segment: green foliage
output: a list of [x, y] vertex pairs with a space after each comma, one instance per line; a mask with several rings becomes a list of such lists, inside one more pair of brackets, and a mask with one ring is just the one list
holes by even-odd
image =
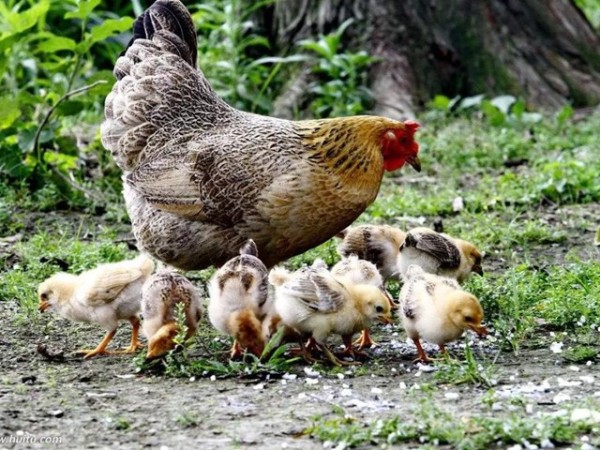
[[299, 47], [312, 53], [310, 58], [312, 72], [316, 75], [316, 79], [310, 83], [308, 90], [313, 97], [310, 104], [310, 109], [316, 118], [356, 115], [366, 112], [371, 104], [372, 94], [367, 88], [367, 69], [376, 60], [364, 51], [354, 53], [342, 50], [342, 37], [347, 28], [352, 24], [353, 20], [347, 20], [335, 31], [327, 35], [320, 35], [317, 40], [309, 39], [303, 40], [298, 43]]
[[256, 53], [270, 51], [271, 47], [269, 41], [258, 33], [257, 25], [250, 18], [257, 9], [274, 2], [271, 0], [251, 3], [241, 0], [215, 0], [198, 5], [198, 10], [192, 15], [198, 28], [200, 66], [218, 94], [231, 105], [243, 110], [264, 113], [270, 112], [272, 108], [272, 100], [276, 94], [276, 87], [282, 85], [273, 79], [280, 69], [279, 65], [271, 67], [256, 60]]
[[555, 415], [548, 414], [531, 417], [521, 412], [514, 412], [508, 415], [499, 416], [466, 416], [447, 411], [436, 405], [430, 400], [421, 401], [412, 414], [384, 419], [378, 419], [366, 424], [347, 415], [338, 415], [328, 419], [317, 417], [305, 433], [329, 444], [338, 444], [335, 448], [362, 447], [369, 444], [385, 447], [406, 444], [418, 445], [420, 448], [428, 445], [436, 447], [443, 446], [461, 450], [491, 448], [502, 448], [526, 442], [530, 445], [539, 445], [550, 442], [554, 445], [565, 445], [575, 443], [581, 435], [595, 436], [599, 428], [590, 421], [571, 421], [569, 414]]
[[[75, 2], [53, 2], [45, 1], [1, 4], [0, 45], [0, 87], [6, 94], [0, 98], [0, 143], [3, 150], [0, 154], [0, 177], [7, 181], [24, 180], [36, 190], [49, 181], [56, 186], [62, 194], [70, 193], [73, 186], [66, 175], [80, 168], [80, 142], [83, 137], [76, 134], [73, 125], [89, 116], [96, 123], [100, 117], [104, 97], [110, 89], [113, 79], [110, 71], [98, 71], [93, 64], [98, 54], [108, 54], [110, 59], [115, 59], [119, 48], [106, 40], [116, 34], [131, 28], [133, 19], [129, 17], [117, 19], [105, 19], [106, 13], [95, 13], [99, 0], [82, 0]], [[83, 139], [94, 139], [93, 135]]]
[[600, 3], [596, 0], [575, 0], [575, 4], [584, 12], [590, 22], [595, 28], [598, 31], [600, 31]]

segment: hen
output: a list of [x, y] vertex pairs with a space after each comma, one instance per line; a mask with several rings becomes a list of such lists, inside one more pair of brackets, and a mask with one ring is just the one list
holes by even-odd
[[213, 264], [220, 265], [235, 256], [244, 242], [253, 238], [266, 267], [321, 244], [351, 224], [376, 198], [384, 171], [399, 170], [406, 162], [419, 171], [418, 145], [413, 138], [419, 124], [372, 116], [361, 116], [322, 120], [288, 121], [239, 111], [228, 105], [216, 95], [201, 71], [197, 70], [197, 39], [191, 16], [180, 0], [158, 0], [136, 20], [132, 40], [124, 54], [117, 60], [114, 71], [117, 81], [105, 104], [106, 119], [101, 128], [102, 141], [124, 173], [124, 194], [134, 233], [141, 247], [164, 262], [185, 270], [200, 269]]

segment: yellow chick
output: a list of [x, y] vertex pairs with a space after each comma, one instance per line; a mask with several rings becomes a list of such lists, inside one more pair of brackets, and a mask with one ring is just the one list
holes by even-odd
[[234, 343], [231, 350], [231, 357], [237, 357], [242, 355], [245, 349], [257, 356], [261, 355], [265, 346], [265, 339], [262, 321], [270, 308], [268, 294], [268, 272], [266, 267], [258, 257], [257, 248], [253, 240], [248, 240], [240, 250], [240, 256], [231, 259], [216, 272], [209, 282], [208, 288], [210, 300], [208, 311], [210, 321], [217, 330], [234, 338]]
[[411, 265], [406, 272], [405, 282], [400, 292], [400, 312], [402, 323], [408, 335], [414, 342], [417, 348], [418, 360], [425, 362], [430, 361], [423, 349], [420, 342], [420, 337], [439, 346], [441, 352], [445, 352], [445, 343], [458, 339], [468, 328], [482, 336], [487, 334], [486, 328], [482, 325], [483, 317], [483, 310], [477, 298], [473, 295], [461, 289], [454, 279], [426, 273], [422, 268], [416, 265]]
[[132, 353], [141, 347], [138, 338], [140, 323], [138, 317], [142, 287], [146, 279], [154, 271], [154, 263], [148, 256], [142, 255], [135, 259], [102, 265], [77, 275], [59, 272], [41, 283], [38, 288], [39, 304], [39, 312], [54, 310], [63, 317], [76, 321], [97, 323], [107, 330], [107, 334], [94, 350], [81, 350], [85, 358], [111, 353], [106, 348], [116, 333], [119, 320], [128, 320], [133, 326], [130, 346], [123, 351], [114, 353]]
[[199, 291], [188, 279], [181, 275], [166, 269], [162, 269], [149, 278], [145, 283], [142, 290], [142, 302], [141, 306], [143, 319], [142, 330], [148, 341], [147, 359], [153, 359], [162, 356], [175, 347], [174, 337], [180, 332], [175, 313], [178, 304], [182, 304], [185, 317], [185, 324], [187, 328], [186, 339], [191, 338], [197, 331], [198, 323], [202, 316], [203, 312]]
[[335, 277], [324, 268], [306, 268], [291, 274], [282, 268], [274, 268], [269, 275], [269, 280], [275, 287], [275, 308], [283, 323], [301, 335], [310, 335], [322, 349], [327, 358], [334, 364], [339, 366], [350, 364], [339, 359], [327, 348], [327, 340], [330, 334], [341, 335], [346, 346], [351, 346], [352, 336], [368, 327], [376, 320], [386, 323], [391, 323], [390, 304], [386, 295], [380, 288], [370, 285], [356, 284], [343, 277]]
[[362, 225], [355, 227], [350, 227], [341, 232], [336, 236], [343, 240], [338, 247], [338, 252], [342, 258], [353, 254], [364, 260], [371, 262], [376, 266], [384, 280], [392, 278], [398, 278], [397, 261], [400, 247], [405, 238], [405, 233], [397, 228], [386, 225]]
[[[380, 273], [375, 265], [367, 260], [359, 259], [357, 255], [351, 254], [350, 256], [342, 258], [337, 264], [332, 267], [331, 274], [337, 277], [344, 277], [348, 279], [353, 283], [358, 284], [368, 284], [380, 288], [389, 298], [391, 309], [395, 307], [389, 295], [385, 290], [384, 285], [384, 281]], [[359, 338], [354, 344], [358, 346], [358, 350], [377, 345], [371, 338], [368, 329], [363, 329]], [[352, 354], [352, 348], [346, 348], [347, 353]]]
[[419, 227], [408, 231], [405, 239], [400, 248], [400, 253], [398, 259], [398, 268], [404, 278], [409, 266], [414, 264], [423, 268], [425, 272], [453, 278], [462, 283], [472, 272], [482, 275], [482, 256], [480, 252], [472, 243], [443, 234], [424, 227]]

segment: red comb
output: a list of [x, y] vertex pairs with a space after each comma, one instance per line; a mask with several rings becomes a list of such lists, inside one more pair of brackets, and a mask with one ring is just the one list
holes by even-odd
[[417, 131], [419, 129], [420, 125], [418, 122], [412, 120], [408, 120], [404, 122], [405, 127], [411, 132], [413, 133]]

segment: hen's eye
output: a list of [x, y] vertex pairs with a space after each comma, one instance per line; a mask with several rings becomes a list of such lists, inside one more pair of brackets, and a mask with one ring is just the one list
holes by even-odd
[[405, 137], [401, 137], [399, 140], [400, 143], [403, 144], [403, 145], [407, 143], [407, 138]]
[[377, 307], [375, 309], [377, 313], [379, 313], [383, 312], [384, 308], [381, 306], [375, 306]]

